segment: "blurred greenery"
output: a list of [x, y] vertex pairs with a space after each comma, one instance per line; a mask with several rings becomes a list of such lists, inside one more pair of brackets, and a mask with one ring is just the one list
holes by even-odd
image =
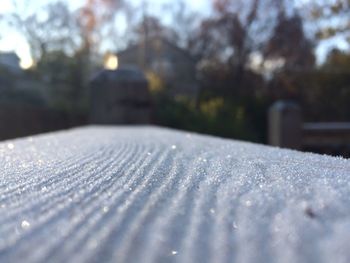
[[204, 133], [225, 137], [260, 142], [265, 141], [266, 137], [266, 119], [265, 114], [267, 107], [266, 102], [257, 100], [252, 102], [250, 99], [244, 100], [237, 100], [235, 101], [221, 97], [214, 97], [209, 99], [203, 100], [198, 103], [185, 97], [181, 97], [174, 99], [168, 97], [164, 95], [159, 95], [155, 98], [156, 106], [156, 117], [159, 124], [175, 128]]

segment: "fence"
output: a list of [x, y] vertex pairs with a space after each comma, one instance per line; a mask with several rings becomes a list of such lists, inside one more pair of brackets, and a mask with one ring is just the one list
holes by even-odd
[[66, 129], [74, 126], [78, 126], [86, 124], [86, 117], [77, 115], [73, 116], [64, 112], [52, 110], [46, 108], [20, 105], [0, 105], [0, 140], [8, 139], [25, 136], [57, 130]]
[[336, 155], [341, 155], [345, 157], [350, 157], [350, 122], [338, 123], [340, 122], [325, 122], [319, 123], [302, 121], [302, 111], [298, 105], [291, 102], [278, 101], [269, 109], [269, 144], [275, 146], [276, 146], [325, 154]]

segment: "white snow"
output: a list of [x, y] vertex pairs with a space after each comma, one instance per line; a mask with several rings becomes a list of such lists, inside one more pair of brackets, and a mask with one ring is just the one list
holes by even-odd
[[8, 141], [0, 144], [0, 262], [217, 262], [350, 262], [350, 160], [280, 149], [254, 144], [152, 127], [89, 127]]

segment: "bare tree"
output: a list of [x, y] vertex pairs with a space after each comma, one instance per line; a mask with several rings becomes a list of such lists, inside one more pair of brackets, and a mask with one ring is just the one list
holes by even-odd
[[50, 4], [41, 8], [40, 12], [34, 12], [30, 13], [22, 10], [17, 2], [14, 2], [16, 7], [15, 12], [9, 15], [6, 19], [10, 25], [21, 32], [25, 37], [31, 49], [32, 56], [36, 61], [47, 54], [47, 52], [54, 50], [64, 50], [72, 53], [79, 45], [79, 39], [76, 33], [77, 24], [66, 4], [62, 2], [58, 2]]
[[318, 39], [320, 41], [331, 38], [336, 37], [343, 37], [347, 39], [350, 44], [350, 0], [320, 0], [318, 1], [310, 1], [303, 3], [300, 7], [300, 11], [304, 18], [308, 23], [309, 29], [314, 33], [315, 39]]
[[264, 54], [265, 58], [274, 60], [283, 59], [283, 68], [291, 70], [303, 70], [312, 68], [315, 64], [314, 45], [312, 40], [308, 39], [304, 31], [302, 18], [298, 14], [288, 17], [282, 13], [279, 17], [278, 22], [271, 37], [268, 41], [264, 49]]
[[231, 90], [238, 89], [243, 89], [246, 70], [249, 65], [251, 55], [255, 52], [262, 53], [263, 48], [271, 35], [276, 24], [280, 10], [286, 7], [277, 0], [250, 0], [246, 1], [240, 0], [236, 1], [220, 0], [214, 1], [214, 15], [203, 21], [192, 42], [191, 49], [198, 59], [203, 70], [208, 67], [214, 70], [214, 68], [221, 68], [223, 73], [226, 71], [232, 85]]
[[53, 51], [63, 51], [68, 54], [73, 54], [81, 49], [92, 51], [99, 52], [102, 44], [111, 37], [110, 32], [116, 28], [115, 18], [119, 11], [127, 6], [123, 0], [88, 0], [77, 10], [71, 11], [66, 2], [60, 1], [48, 4], [39, 8], [32, 8], [35, 6], [29, 1], [12, 0], [16, 11], [4, 18], [9, 25], [20, 31], [25, 37], [29, 44], [33, 58], [37, 61], [48, 52]]

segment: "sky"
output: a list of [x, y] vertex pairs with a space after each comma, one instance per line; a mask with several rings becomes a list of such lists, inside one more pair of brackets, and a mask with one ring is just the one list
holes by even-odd
[[[31, 64], [32, 60], [31, 60], [29, 47], [24, 37], [19, 34], [19, 33], [14, 31], [10, 31], [7, 29], [3, 30], [3, 28], [2, 28], [1, 32], [7, 32], [0, 35], [0, 51], [15, 51], [20, 58], [21, 60], [21, 66], [25, 68]], [[0, 9], [0, 15], [6, 14], [12, 11], [13, 11], [13, 7], [11, 3], [11, 0], [1, 0]], [[3, 23], [2, 25], [1, 23], [1, 27], [4, 27]]]

